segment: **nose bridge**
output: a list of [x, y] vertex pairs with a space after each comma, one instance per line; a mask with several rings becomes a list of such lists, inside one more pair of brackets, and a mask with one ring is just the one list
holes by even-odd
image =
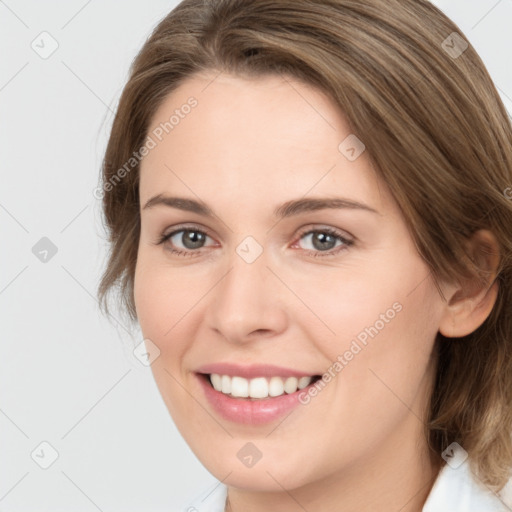
[[285, 328], [286, 320], [286, 315], [279, 301], [280, 294], [278, 289], [279, 283], [268, 267], [269, 263], [268, 254], [264, 251], [263, 247], [250, 237], [246, 237], [236, 248], [228, 260], [229, 270], [214, 288], [209, 304], [209, 325], [231, 341], [245, 341], [250, 334], [256, 331], [263, 332], [267, 334], [278, 332]]

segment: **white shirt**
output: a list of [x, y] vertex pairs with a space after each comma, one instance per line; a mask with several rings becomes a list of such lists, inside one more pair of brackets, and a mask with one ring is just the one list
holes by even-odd
[[[479, 482], [473, 476], [467, 461], [455, 469], [446, 464], [440, 472], [423, 507], [422, 512], [512, 512], [512, 480], [507, 484], [506, 489], [497, 494], [492, 492]], [[227, 493], [227, 487], [219, 481], [216, 486], [204, 491], [189, 505], [184, 508], [181, 512], [224, 512]]]

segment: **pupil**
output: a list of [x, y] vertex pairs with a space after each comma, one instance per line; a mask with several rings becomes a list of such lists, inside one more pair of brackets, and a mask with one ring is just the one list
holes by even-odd
[[313, 237], [313, 244], [315, 248], [320, 250], [325, 249], [330, 249], [334, 247], [335, 243], [335, 239], [332, 235], [325, 233], [316, 233]]
[[204, 242], [204, 234], [192, 231], [185, 231], [182, 237], [182, 241], [185, 247], [192, 249], [196, 248], [201, 247]]

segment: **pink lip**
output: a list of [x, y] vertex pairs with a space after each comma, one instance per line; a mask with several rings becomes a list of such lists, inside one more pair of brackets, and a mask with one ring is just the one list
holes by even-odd
[[[278, 397], [271, 397], [263, 399], [239, 398], [233, 398], [213, 388], [208, 375], [196, 374], [206, 398], [216, 413], [226, 420], [240, 424], [253, 425], [259, 425], [272, 422], [288, 414], [296, 407], [300, 405], [299, 394], [308, 392], [309, 386], [290, 394], [284, 394]], [[287, 369], [288, 375], [284, 373], [282, 368], [265, 366], [264, 375], [258, 366], [246, 367], [242, 372], [237, 365], [235, 372], [223, 365], [210, 365], [201, 368], [201, 373], [218, 373], [224, 375], [236, 375], [248, 378], [262, 376], [304, 376], [308, 374], [301, 374]], [[248, 373], [252, 377], [247, 377]], [[228, 366], [232, 368], [233, 364]]]
[[197, 373], [210, 374], [214, 373], [220, 375], [239, 376], [249, 379], [259, 377], [270, 377], [274, 376], [287, 377], [291, 377], [293, 376], [299, 378], [305, 376], [319, 375], [304, 371], [303, 372], [292, 369], [271, 365], [264, 365], [260, 364], [244, 366], [232, 363], [213, 363], [202, 366], [196, 370]]

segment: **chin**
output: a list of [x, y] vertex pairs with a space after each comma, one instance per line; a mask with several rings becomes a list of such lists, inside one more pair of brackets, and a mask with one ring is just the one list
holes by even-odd
[[[281, 455], [271, 451], [270, 445], [266, 448], [256, 439], [253, 446], [261, 446], [261, 458], [257, 461], [257, 453], [249, 440], [242, 438], [229, 439], [228, 446], [216, 445], [214, 451], [205, 447], [191, 447], [197, 457], [203, 465], [213, 476], [226, 485], [242, 489], [261, 492], [282, 492], [283, 488], [290, 490], [298, 488], [308, 484], [316, 479], [312, 472], [314, 465], [309, 457], [297, 455], [293, 457]], [[289, 453], [294, 449], [290, 447], [285, 451]], [[250, 460], [251, 454], [254, 458]]]

